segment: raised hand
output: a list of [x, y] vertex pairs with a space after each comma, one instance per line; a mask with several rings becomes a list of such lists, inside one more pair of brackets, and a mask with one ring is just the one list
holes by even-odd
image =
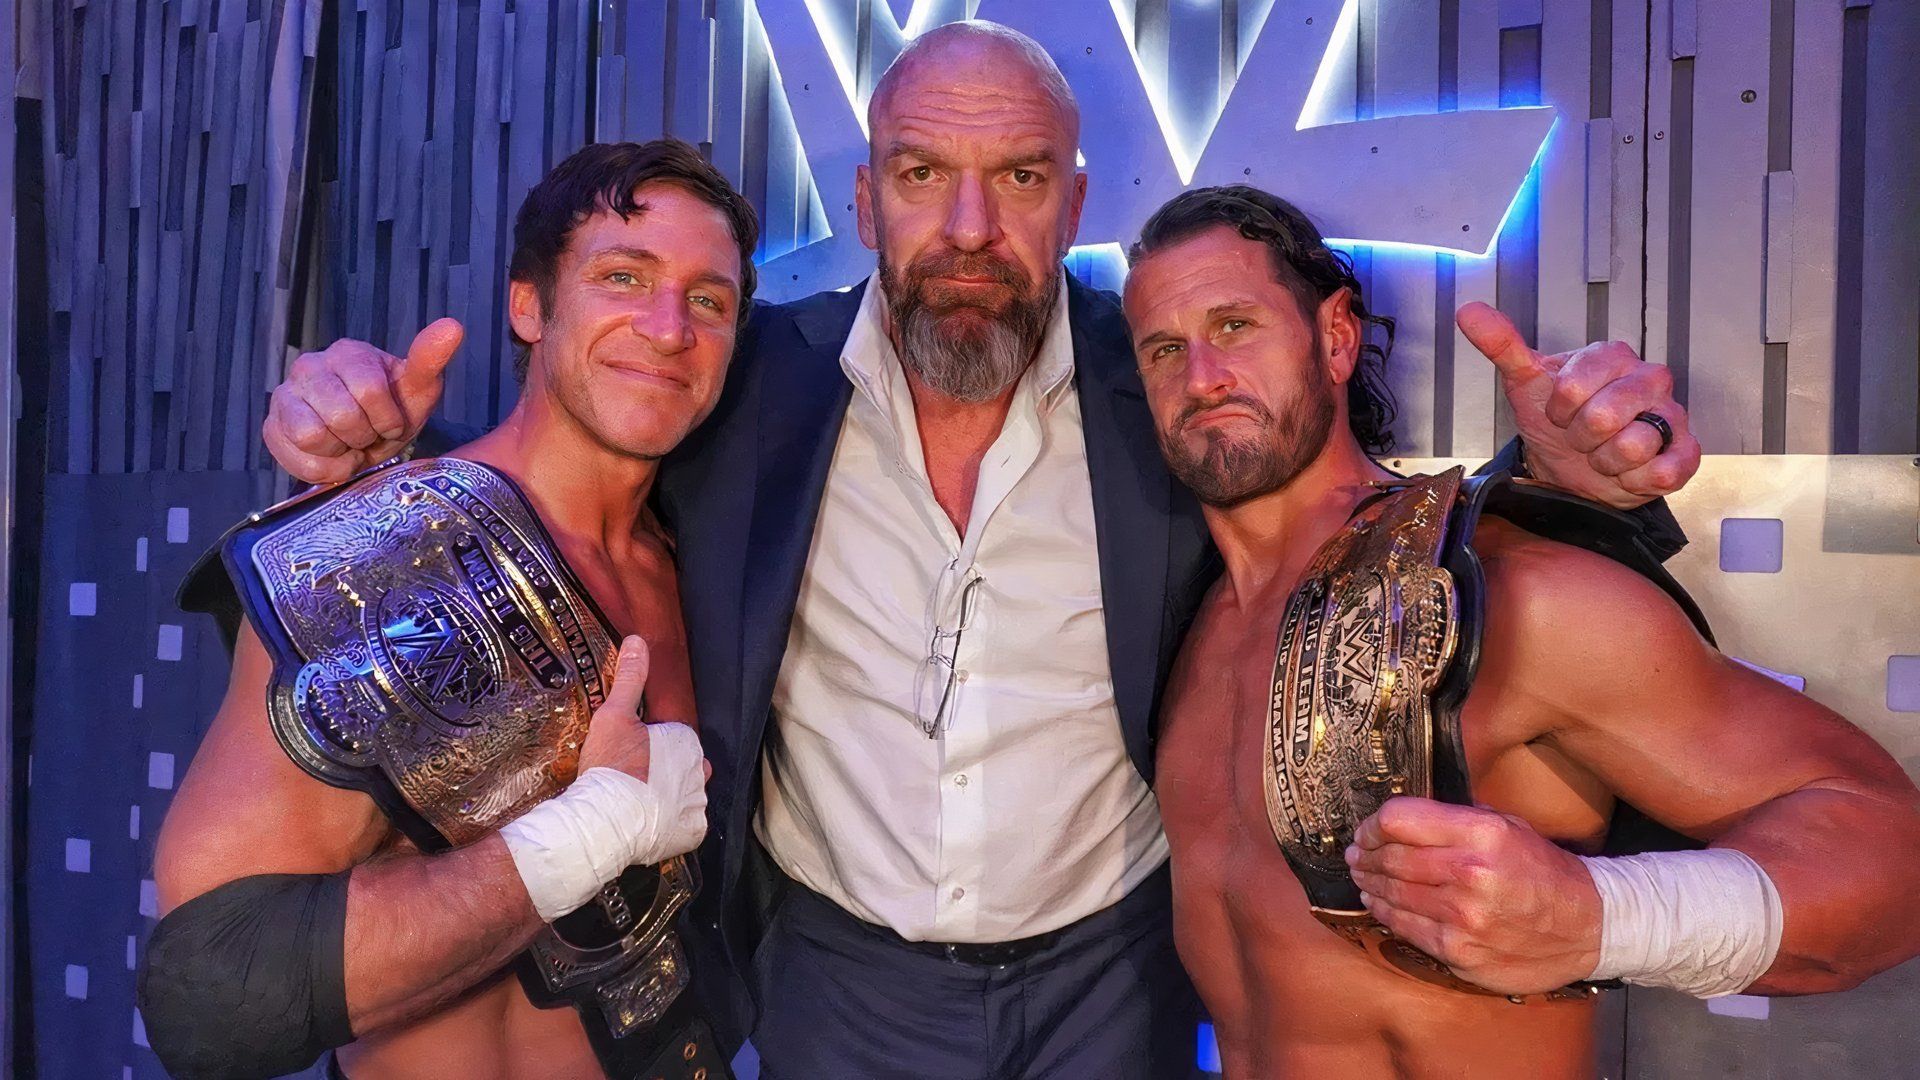
[[[1513, 410], [1530, 471], [1537, 479], [1575, 494], [1625, 510], [1679, 490], [1699, 469], [1701, 449], [1689, 430], [1687, 412], [1672, 396], [1672, 377], [1666, 366], [1643, 361], [1622, 342], [1595, 343], [1569, 353], [1546, 356], [1533, 349], [1504, 315], [1488, 305], [1473, 302], [1459, 309], [1457, 323], [1470, 342], [1496, 365], [1503, 390]], [[1660, 428], [1635, 418], [1643, 412], [1663, 417], [1673, 434], [1670, 444], [1663, 448]]]
[[1602, 904], [1591, 876], [1579, 859], [1538, 834], [1522, 819], [1485, 810], [1402, 796], [1389, 801], [1360, 825], [1345, 857], [1368, 911], [1395, 935], [1445, 963], [1466, 980], [1498, 992], [1517, 995], [1547, 992], [1591, 976], [1599, 958]]
[[464, 329], [456, 319], [442, 318], [417, 333], [404, 357], [396, 357], [360, 340], [340, 339], [321, 352], [301, 354], [290, 368], [286, 380], [274, 389], [262, 434], [271, 455], [294, 478], [313, 483], [336, 483], [403, 450], [418, 434], [444, 390], [444, 370], [464, 338]]

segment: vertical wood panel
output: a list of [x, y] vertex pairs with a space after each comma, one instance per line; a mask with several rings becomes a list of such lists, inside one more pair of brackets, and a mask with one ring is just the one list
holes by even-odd
[[[0, 207], [0, 299], [10, 310], [0, 313], [0, 365], [4, 365], [5, 383], [0, 385], [0, 475], [15, 476], [15, 412], [22, 404], [13, 391], [19, 372], [15, 317], [12, 310], [16, 296], [16, 144], [18, 140], [15, 95], [36, 89], [15, 84], [22, 54], [39, 54], [35, 23], [29, 14], [22, 35], [26, 48], [16, 46], [16, 19], [10, 6], [0, 12], [0, 134], [0, 192], [7, 193], [6, 205]], [[10, 1003], [0, 1018], [0, 1061], [15, 1062], [17, 1042], [14, 982], [17, 949], [14, 889], [0, 897], [0, 1002]], [[15, 641], [10, 619], [0, 625], [0, 746], [15, 747], [15, 722], [12, 711], [13, 686], [11, 664]], [[0, 602], [12, 611], [11, 587], [14, 545], [11, 527], [0, 535]], [[13, 823], [20, 797], [15, 792], [10, 770], [6, 779], [0, 779], [0, 814]], [[0, 491], [1, 519], [11, 524], [16, 518], [17, 493], [11, 480]], [[17, 866], [12, 827], [0, 836], [0, 865]]]
[[[1443, 0], [1368, 0], [1371, 112], [1376, 115], [1437, 108], [1438, 43], [1451, 42], [1459, 106], [1491, 104], [1499, 27], [1541, 13], [1544, 98], [1569, 116], [1605, 115], [1614, 131], [1590, 145], [1556, 131], [1539, 187], [1538, 343], [1556, 349], [1585, 340], [1585, 278], [1606, 281], [1592, 298], [1606, 331], [1661, 359], [1671, 330], [1692, 367], [1697, 416], [1717, 449], [1758, 446], [1766, 395], [1780, 394], [1789, 449], [1831, 446], [1836, 292], [1839, 0], [1795, 0], [1790, 170], [1753, 168], [1759, 121], [1768, 108], [1766, 23], [1721, 4], [1687, 4], [1676, 34], [1672, 1], [1519, 5], [1460, 0], [1450, 35], [1399, 33], [1457, 9]], [[321, 325], [402, 347], [421, 323], [447, 310], [460, 314], [474, 337], [449, 383], [449, 412], [485, 420], [512, 397], [499, 301], [511, 215], [528, 184], [585, 137], [645, 137], [670, 128], [697, 141], [761, 203], [771, 256], [817, 236], [825, 214], [764, 45], [749, 34], [751, 0], [688, 0], [643, 4], [527, 0], [508, 16], [504, 0], [369, 1], [336, 10], [337, 109], [345, 176], [331, 182], [320, 251], [340, 257], [320, 270]], [[310, 36], [315, 4], [134, 1], [56, 7], [44, 59], [53, 105], [49, 181], [65, 227], [49, 240], [63, 369], [57, 467], [77, 471], [259, 463], [254, 424], [282, 357], [298, 197], [285, 187], [308, 151], [276, 150], [266, 86], [312, 80], [284, 51], [288, 30]], [[1913, 327], [1920, 324], [1912, 226], [1914, 92], [1887, 74], [1920, 32], [1908, 5], [1873, 4], [1867, 170], [1859, 354], [1847, 388], [1866, 445], [1910, 449], [1920, 402]], [[1456, 453], [1492, 449], [1496, 395], [1490, 369], [1443, 322], [1444, 281], [1458, 302], [1495, 296], [1491, 267], [1460, 259], [1450, 268], [1370, 251], [1361, 260], [1379, 304], [1403, 323], [1395, 374], [1407, 447], [1430, 448], [1442, 425]], [[1249, 48], [1262, 4], [1146, 2], [1131, 20], [1144, 47], [1184, 76], [1168, 89], [1184, 124], [1202, 127]], [[868, 85], [901, 41], [898, 10], [846, 0], [841, 17], [868, 47], [858, 75]], [[1667, 165], [1675, 65], [1691, 65], [1698, 119], [1683, 185]], [[1769, 172], [1792, 173], [1791, 221], [1766, 219], [1760, 180]], [[1759, 350], [1767, 314], [1786, 325], [1784, 391]], [[1670, 266], [1671, 193], [1690, 188], [1684, 264]], [[1586, 29], [1597, 16], [1611, 26], [1611, 57], [1590, 57]], [[1584, 75], [1606, 67], [1608, 101], [1586, 102]], [[1358, 102], [1357, 61], [1336, 78], [1336, 95]], [[1605, 252], [1586, 250], [1590, 221], [1611, 224]], [[1764, 262], [1768, 234], [1791, 257], [1785, 269]], [[1605, 207], [1586, 199], [1587, 177], [1610, 186]], [[1682, 297], [1685, 325], [1668, 327], [1667, 296]], [[963, 15], [966, 4], [946, 4], [932, 21]], [[1759, 101], [1727, 103], [1749, 87]]]
[[747, 59], [746, 11], [749, 0], [716, 0], [714, 19], [715, 62], [714, 67], [714, 114], [712, 126], [713, 149], [711, 159], [717, 168], [738, 187], [742, 180], [747, 149], [747, 135], [744, 124], [745, 106], [743, 80]]
[[451, 415], [469, 423], [487, 417], [494, 394], [493, 387], [501, 372], [511, 366], [511, 338], [503, 339], [504, 311], [499, 307], [507, 253], [498, 249], [504, 229], [502, 215], [511, 213], [505, 192], [503, 133], [497, 106], [507, 67], [497, 59], [504, 56], [506, 20], [503, 0], [484, 0], [476, 30], [476, 70], [478, 74], [470, 169], [472, 180], [471, 200], [460, 219], [468, 230], [468, 260], [462, 265], [456, 301], [469, 338], [456, 362], [471, 368], [466, 398]]
[[[1495, 280], [1496, 306], [1510, 318], [1523, 338], [1537, 344], [1540, 339], [1540, 301], [1541, 208], [1537, 167], [1505, 222], [1495, 250]], [[1503, 17], [1499, 48], [1500, 102], [1504, 108], [1542, 103], [1542, 28], [1537, 24], [1510, 25]], [[1515, 434], [1511, 411], [1502, 395], [1494, 395], [1494, 443], [1503, 444]]]
[[101, 70], [106, 63], [102, 55], [110, 28], [101, 24], [104, 12], [79, 8], [70, 24], [72, 56], [79, 62], [66, 73], [72, 92], [67, 103], [75, 125], [70, 135], [71, 159], [88, 158], [94, 163], [92, 168], [70, 168], [67, 178], [71, 186], [61, 212], [67, 232], [75, 240], [69, 253], [71, 260], [62, 276], [70, 282], [66, 309], [73, 313], [69, 346], [66, 472], [86, 472], [94, 469], [95, 383], [98, 371], [94, 318], [101, 310], [97, 288], [102, 222], [99, 209], [104, 157], [101, 129]]
[[668, 119], [670, 133], [696, 145], [711, 144], [714, 24], [705, 14], [705, 0], [669, 0], [676, 49], [672, 61], [672, 106]]
[[284, 335], [284, 306], [271, 286], [293, 233], [281, 227], [291, 155], [270, 156], [266, 104], [282, 85], [296, 98], [311, 76], [301, 63], [282, 64], [272, 50], [284, 26], [304, 30], [312, 0], [297, 0], [290, 23], [286, 3], [229, 4], [210, 25], [199, 5], [133, 0], [54, 9], [48, 18], [50, 212], [60, 226], [50, 230], [49, 258], [56, 310], [72, 315], [57, 324], [64, 370], [54, 408], [63, 445], [54, 468], [75, 472], [216, 466], [244, 460], [251, 452], [261, 373], [278, 359], [261, 360], [261, 343]]

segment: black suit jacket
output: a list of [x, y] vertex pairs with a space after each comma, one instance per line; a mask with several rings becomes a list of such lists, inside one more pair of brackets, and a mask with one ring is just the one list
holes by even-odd
[[[771, 899], [764, 867], [756, 874], [751, 834], [771, 701], [836, 441], [853, 390], [839, 359], [860, 306], [863, 287], [775, 306], [759, 304], [742, 334], [716, 412], [664, 462], [657, 488], [660, 512], [674, 532], [703, 747], [711, 763], [709, 835], [700, 857], [704, 881], [689, 942], [702, 998], [726, 1040], [734, 1044], [751, 1030], [754, 1012], [744, 973]], [[1157, 703], [1182, 633], [1221, 568], [1194, 497], [1171, 477], [1161, 457], [1118, 299], [1068, 278], [1068, 309], [1094, 511], [1109, 653], [1122, 738], [1136, 767], [1149, 783], [1153, 779]], [[1663, 503], [1640, 511], [1649, 538], [1668, 554], [1685, 541]], [[421, 439], [422, 452], [440, 452], [471, 433], [437, 422]], [[1486, 467], [1511, 467], [1517, 442]]]

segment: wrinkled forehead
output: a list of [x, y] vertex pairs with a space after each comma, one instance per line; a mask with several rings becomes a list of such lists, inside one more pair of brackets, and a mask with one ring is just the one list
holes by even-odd
[[625, 217], [603, 205], [597, 205], [591, 213], [579, 220], [570, 235], [566, 252], [584, 262], [607, 253], [643, 249], [662, 260], [724, 275], [736, 284], [741, 275], [740, 249], [728, 216], [718, 207], [682, 185], [666, 180], [651, 180], [636, 187], [633, 197], [637, 212]]
[[1009, 45], [989, 39], [957, 41], [902, 58], [876, 91], [869, 116], [875, 156], [881, 155], [903, 132], [924, 137], [941, 136], [975, 142], [991, 137], [1042, 142], [1059, 158], [1071, 158], [1078, 136], [1078, 113], [1071, 101], [1063, 99], [1031, 58]]
[[1228, 310], [1274, 310], [1298, 313], [1299, 302], [1274, 274], [1271, 256], [1266, 246], [1225, 225], [1210, 226], [1152, 251], [1132, 264], [1123, 288], [1123, 308], [1136, 336], [1206, 318], [1211, 314]]

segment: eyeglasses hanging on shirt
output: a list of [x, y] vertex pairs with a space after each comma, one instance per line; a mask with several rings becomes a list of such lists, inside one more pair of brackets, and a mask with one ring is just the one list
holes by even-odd
[[948, 722], [958, 676], [958, 662], [961, 639], [975, 618], [983, 576], [971, 567], [958, 573], [957, 596], [950, 596], [948, 583], [959, 569], [958, 559], [949, 563], [936, 588], [936, 619], [930, 638], [927, 655], [917, 671], [915, 685], [915, 718], [922, 731], [931, 739], [936, 738]]

